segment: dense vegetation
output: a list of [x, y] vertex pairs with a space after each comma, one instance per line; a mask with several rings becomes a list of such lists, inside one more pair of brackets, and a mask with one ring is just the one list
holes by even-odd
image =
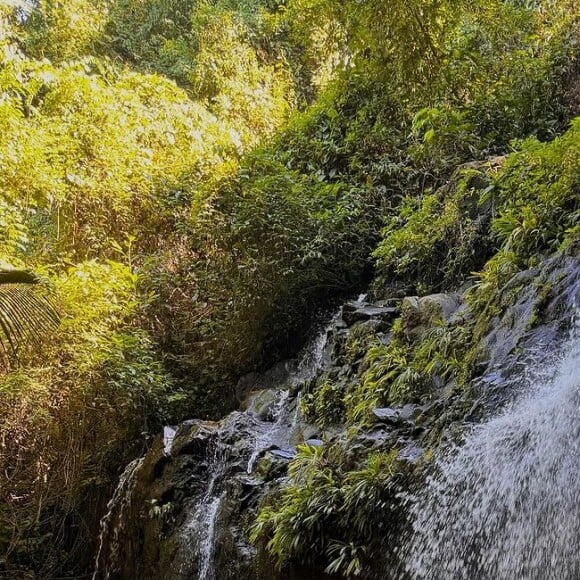
[[[400, 319], [396, 339], [387, 346], [361, 343], [368, 367], [357, 389], [344, 394], [327, 381], [311, 398], [312, 420], [363, 425], [373, 404], [419, 400], [426, 394], [434, 364], [465, 381], [477, 355], [470, 347], [492, 316], [499, 287], [542, 254], [578, 246], [580, 208], [578, 104], [578, 12], [574, 2], [467, 1], [195, 0], [39, 0], [21, 9], [0, 5], [0, 259], [3, 269], [30, 268], [42, 277], [62, 320], [58, 329], [36, 329], [34, 341], [19, 341], [18, 353], [9, 352], [0, 379], [0, 571], [43, 576], [83, 571], [93, 550], [98, 520], [119, 471], [161, 424], [188, 416], [219, 416], [235, 404], [232, 386], [240, 375], [294, 351], [321, 302], [360, 286], [374, 267], [373, 293], [385, 297], [404, 289], [421, 294], [457, 287], [472, 271], [481, 271], [468, 299], [476, 315], [470, 327], [439, 325], [428, 341], [414, 341]], [[304, 450], [292, 470], [293, 482], [276, 508], [265, 508], [255, 535], [282, 564], [292, 559], [321, 561], [333, 572], [355, 572], [372, 529], [357, 507], [388, 492], [383, 484], [399, 467], [390, 455], [375, 455], [356, 467], [338, 450]]]

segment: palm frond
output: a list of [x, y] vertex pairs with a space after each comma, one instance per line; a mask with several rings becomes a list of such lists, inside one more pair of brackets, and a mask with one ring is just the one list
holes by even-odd
[[6, 367], [17, 355], [19, 350], [25, 345], [46, 336], [58, 326], [60, 319], [48, 289], [34, 273], [21, 270], [0, 270], [0, 365]]

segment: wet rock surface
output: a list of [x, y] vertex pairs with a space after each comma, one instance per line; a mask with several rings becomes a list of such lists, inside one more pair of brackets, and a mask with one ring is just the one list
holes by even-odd
[[353, 336], [369, 336], [385, 345], [389, 343], [391, 326], [401, 312], [410, 334], [426, 333], [426, 320], [435, 312], [446, 321], [469, 317], [460, 294], [441, 294], [368, 304], [364, 297], [346, 303], [300, 358], [279, 363], [265, 373], [248, 375], [240, 380], [236, 391], [242, 402], [239, 410], [218, 422], [188, 421], [179, 426], [170, 440], [159, 437], [148, 454], [123, 478], [124, 492], [113, 498], [104, 524], [96, 578], [182, 580], [200, 578], [205, 580], [302, 579], [326, 577], [322, 572], [293, 569], [274, 571], [271, 562], [263, 562], [247, 537], [263, 498], [286, 484], [288, 463], [295, 457], [298, 445], [320, 446], [339, 441], [348, 446], [354, 462], [360, 452], [397, 449], [399, 459], [413, 467], [425, 460], [426, 452], [455, 437], [466, 426], [491, 415], [511, 400], [519, 389], [526, 388], [521, 369], [531, 363], [542, 368], [554, 353], [554, 346], [566, 336], [580, 292], [580, 263], [577, 257], [561, 256], [544, 261], [541, 266], [517, 275], [502, 291], [508, 306], [492, 323], [481, 344], [481, 356], [477, 376], [468, 389], [458, 389], [455, 383], [434, 376], [431, 395], [423, 402], [373, 408], [373, 425], [349, 434], [341, 423], [325, 429], [307, 422], [301, 411], [301, 396], [323, 375], [345, 385], [359, 380], [365, 364], [361, 357], [348, 358], [347, 344]]
[[347, 302], [342, 308], [342, 319], [346, 325], [350, 327], [356, 323], [371, 320], [379, 320], [387, 324], [392, 323], [399, 313], [399, 309], [396, 301], [393, 301], [393, 305], [389, 306], [385, 305], [351, 302]]

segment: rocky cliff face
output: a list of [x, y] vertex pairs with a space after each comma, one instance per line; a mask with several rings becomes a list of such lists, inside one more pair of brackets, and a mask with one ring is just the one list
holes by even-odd
[[[240, 380], [236, 393], [242, 402], [239, 410], [218, 422], [189, 421], [160, 435], [146, 456], [129, 465], [104, 521], [95, 578], [239, 580], [285, 578], [325, 578], [324, 567], [313, 554], [307, 570], [298, 560], [276, 571], [265, 551], [257, 549], [248, 539], [262, 502], [271, 501], [289, 484], [288, 467], [302, 444], [314, 448], [339, 445], [352, 466], [360, 465], [374, 451], [394, 453], [399, 467], [381, 507], [381, 520], [368, 544], [369, 554], [362, 569], [362, 577], [390, 578], [407, 576], [398, 559], [397, 545], [409, 532], [407, 508], [403, 499], [408, 492], [420, 488], [434, 456], [451, 441], [460, 438], [464, 427], [489, 417], [526, 387], [522, 369], [545, 364], [566, 337], [580, 297], [580, 261], [577, 257], [560, 255], [514, 277], [499, 294], [501, 307], [470, 349], [476, 353], [473, 376], [464, 384], [433, 366], [426, 388], [394, 404], [373, 406], [371, 415], [354, 428], [342, 409], [372, 363], [365, 354], [371, 344], [388, 345], [396, 332], [411, 341], [420, 340], [436, 327], [460, 327], [474, 323], [461, 292], [370, 302], [364, 297], [345, 303], [299, 359], [284, 361], [265, 373], [248, 375]], [[322, 418], [316, 406], [322, 388], [332, 401]]]

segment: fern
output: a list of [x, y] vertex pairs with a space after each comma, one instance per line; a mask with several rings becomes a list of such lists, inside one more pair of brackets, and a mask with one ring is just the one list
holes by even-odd
[[38, 277], [31, 272], [18, 270], [0, 271], [0, 364], [7, 367], [25, 344], [49, 333], [59, 325], [59, 316], [47, 290], [43, 285]]

